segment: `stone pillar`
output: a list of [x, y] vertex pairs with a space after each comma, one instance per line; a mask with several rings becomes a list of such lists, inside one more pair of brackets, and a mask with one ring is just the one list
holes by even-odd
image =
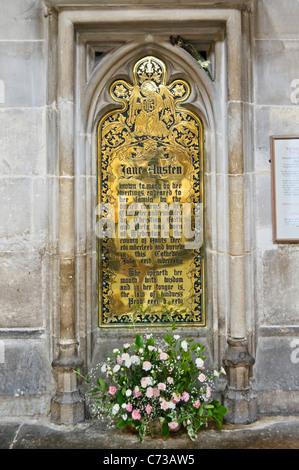
[[245, 278], [245, 250], [244, 227], [244, 171], [243, 148], [242, 111], [242, 49], [241, 12], [236, 10], [227, 22], [228, 80], [228, 130], [229, 206], [229, 235], [230, 281], [230, 314], [226, 356], [224, 362], [228, 376], [228, 383], [224, 395], [224, 405], [229, 409], [225, 419], [230, 422], [244, 424], [252, 422], [256, 419], [256, 402], [251, 389], [250, 378], [254, 359], [248, 351], [247, 339], [245, 295], [246, 291]]
[[77, 380], [74, 370], [81, 366], [83, 362], [78, 355], [78, 344], [76, 338], [75, 289], [75, 258], [76, 250], [75, 235], [74, 172], [74, 65], [74, 27], [62, 11], [59, 15], [58, 26], [58, 97], [59, 119], [59, 248], [60, 270], [60, 333], [58, 345], [59, 349], [58, 357], [53, 361], [52, 365], [57, 375], [57, 391], [51, 402], [51, 421], [60, 424], [74, 424], [84, 421], [85, 417], [84, 408], [84, 402], [78, 388]]

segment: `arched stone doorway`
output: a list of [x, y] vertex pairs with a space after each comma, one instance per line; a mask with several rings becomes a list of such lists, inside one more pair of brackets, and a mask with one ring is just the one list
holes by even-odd
[[[226, 397], [231, 405], [233, 422], [250, 422], [254, 417], [249, 381], [253, 360], [248, 351], [248, 319], [245, 314], [246, 298], [245, 277], [244, 202], [243, 141], [240, 68], [233, 67], [241, 54], [241, 29], [240, 12], [235, 10], [200, 10], [198, 20], [202, 27], [209, 30], [209, 41], [213, 45], [214, 63], [214, 82], [186, 52], [173, 47], [165, 35], [165, 20], [167, 12], [159, 11], [159, 17], [153, 13], [158, 30], [150, 35], [141, 20], [135, 30], [132, 26], [134, 19], [127, 10], [125, 19], [121, 14], [105, 17], [102, 12], [97, 17], [97, 10], [62, 10], [58, 16], [58, 91], [58, 102], [60, 117], [59, 147], [60, 179], [60, 311], [58, 341], [54, 346], [59, 351], [53, 365], [58, 377], [57, 395], [53, 398], [52, 419], [56, 422], [76, 422], [83, 419], [82, 404], [77, 383], [71, 371], [84, 360], [86, 370], [115, 341], [126, 338], [129, 333], [115, 329], [108, 332], [98, 327], [98, 272], [95, 230], [97, 199], [97, 125], [103, 114], [118, 107], [109, 96], [109, 87], [115, 80], [128, 79], [132, 83], [132, 69], [137, 60], [148, 55], [155, 55], [165, 62], [170, 82], [180, 78], [191, 84], [192, 93], [185, 104], [187, 110], [198, 116], [203, 123], [205, 131], [205, 236], [206, 258], [206, 326], [192, 329], [191, 335], [199, 336], [208, 349], [211, 363], [221, 363], [225, 358], [228, 369], [229, 388]], [[176, 24], [180, 33], [190, 32], [189, 21], [194, 20], [194, 11], [184, 10], [184, 17]], [[101, 53], [108, 36], [110, 40], [107, 54]], [[115, 35], [112, 24], [117, 23], [123, 29]]]

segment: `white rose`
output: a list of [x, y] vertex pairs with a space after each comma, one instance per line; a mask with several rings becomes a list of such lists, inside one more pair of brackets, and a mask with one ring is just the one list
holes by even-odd
[[118, 372], [119, 368], [120, 370], [120, 364], [119, 366], [118, 364], [114, 366], [113, 371], [114, 372]]
[[186, 352], [187, 351], [187, 347], [188, 347], [187, 343], [185, 340], [181, 342], [181, 346], [184, 351]]
[[115, 404], [112, 409], [112, 414], [114, 415], [118, 413], [116, 412], [118, 412], [120, 408], [119, 404]]
[[197, 368], [202, 368], [204, 364], [204, 362], [201, 358], [197, 358], [195, 361]]
[[130, 361], [131, 359], [131, 363], [138, 365], [140, 364], [140, 360], [138, 356], [134, 355], [132, 357], [131, 355]]
[[102, 364], [101, 371], [102, 373], [106, 372], [107, 368], [105, 364], [103, 366]]
[[132, 390], [128, 389], [126, 392], [126, 396], [128, 397], [132, 395]]
[[174, 335], [174, 339], [178, 340], [179, 338], [180, 340], [180, 335]]

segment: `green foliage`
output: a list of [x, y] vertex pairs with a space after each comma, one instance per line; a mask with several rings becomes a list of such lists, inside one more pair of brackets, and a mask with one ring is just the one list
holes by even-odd
[[[217, 400], [213, 399], [211, 393], [214, 380], [221, 374], [225, 373], [224, 369], [208, 373], [204, 364], [206, 358], [204, 354], [204, 346], [189, 339], [181, 339], [179, 334], [173, 334], [177, 331], [176, 324], [171, 324], [171, 331], [165, 333], [163, 339], [154, 334], [142, 335], [137, 332], [133, 344], [124, 344], [122, 348], [116, 348], [100, 367], [105, 378], [97, 377], [93, 388], [86, 393], [93, 405], [94, 414], [104, 415], [116, 424], [117, 428], [121, 429], [129, 425], [137, 430], [139, 442], [143, 442], [145, 435], [149, 433], [159, 432], [165, 440], [174, 428], [179, 424], [184, 426], [191, 440], [196, 439], [197, 433], [203, 425], [207, 425], [209, 421], [214, 421], [220, 427], [227, 410]], [[150, 424], [159, 419], [162, 425], [155, 430]], [[86, 377], [86, 382], [91, 383], [90, 377]], [[75, 373], [82, 377], [78, 369]]]

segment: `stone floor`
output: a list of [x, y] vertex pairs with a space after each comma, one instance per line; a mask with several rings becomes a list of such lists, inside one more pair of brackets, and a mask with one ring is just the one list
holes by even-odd
[[196, 441], [191, 441], [184, 430], [165, 440], [159, 437], [155, 438], [147, 437], [142, 444], [126, 429], [120, 430], [115, 428], [111, 429], [98, 421], [88, 421], [74, 426], [54, 425], [46, 418], [17, 420], [13, 419], [0, 419], [0, 449], [102, 449], [119, 451], [123, 449], [136, 450], [171, 449], [186, 450], [219, 449], [299, 449], [299, 416], [281, 416], [279, 417], [260, 417], [255, 423], [248, 425], [232, 425], [226, 422], [221, 429], [213, 426], [201, 429]]

